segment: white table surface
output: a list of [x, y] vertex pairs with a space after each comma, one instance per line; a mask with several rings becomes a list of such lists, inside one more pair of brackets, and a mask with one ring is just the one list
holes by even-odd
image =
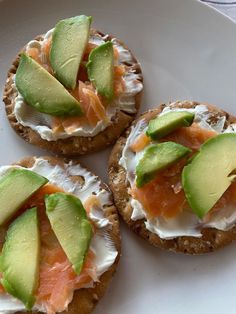
[[208, 4], [216, 9], [220, 11], [235, 21], [236, 21], [236, 1], [224, 0], [218, 0], [220, 1], [214, 0], [200, 0], [203, 2]]

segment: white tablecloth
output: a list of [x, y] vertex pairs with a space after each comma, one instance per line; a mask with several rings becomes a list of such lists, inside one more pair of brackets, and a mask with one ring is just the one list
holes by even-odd
[[204, 2], [212, 6], [218, 10], [222, 12], [231, 18], [236, 21], [236, 1], [222, 0], [202, 0], [202, 2]]

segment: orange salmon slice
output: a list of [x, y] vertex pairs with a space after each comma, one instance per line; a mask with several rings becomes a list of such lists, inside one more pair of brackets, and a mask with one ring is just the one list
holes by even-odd
[[[142, 204], [147, 214], [151, 218], [161, 216], [168, 218], [176, 216], [182, 211], [185, 206], [188, 206], [181, 184], [181, 176], [182, 170], [187, 161], [185, 158], [174, 165], [156, 175], [155, 179], [138, 189], [135, 185], [130, 191], [131, 195]], [[162, 139], [161, 140], [162, 142], [167, 141], [172, 141], [191, 148], [193, 152], [197, 151], [206, 140], [217, 135], [215, 131], [204, 129], [194, 122], [191, 127], [183, 127], [175, 131]], [[148, 141], [145, 134], [138, 136], [135, 142], [131, 145], [131, 149], [136, 152], [142, 150], [147, 145]], [[236, 195], [236, 189], [235, 191], [235, 197]]]

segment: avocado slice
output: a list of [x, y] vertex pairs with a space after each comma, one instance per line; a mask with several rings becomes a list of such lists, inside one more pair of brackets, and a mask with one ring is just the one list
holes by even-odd
[[7, 222], [16, 212], [24, 203], [29, 197], [44, 185], [48, 182], [48, 180], [32, 171], [20, 168], [15, 168], [10, 170], [7, 174], [0, 179], [0, 205], [1, 208], [0, 213], [0, 226]]
[[174, 142], [165, 142], [158, 144], [154, 144], [146, 148], [143, 156], [140, 160], [136, 168], [136, 186], [139, 188], [143, 186], [149, 182], [154, 179], [155, 175], [159, 172], [169, 167], [175, 163], [182, 158], [191, 153], [190, 149]]
[[46, 197], [46, 212], [50, 222], [51, 226], [68, 258], [71, 263], [72, 263], [75, 273], [79, 275], [82, 269], [84, 262], [85, 257], [89, 247], [92, 236], [92, 227], [89, 221], [85, 210], [80, 200], [75, 196], [59, 192], [58, 193], [52, 194]]
[[66, 90], [62, 84], [58, 81], [47, 71], [38, 63], [30, 57], [23, 53], [21, 56], [20, 63], [16, 73], [15, 82], [18, 90], [28, 104], [36, 108], [40, 112], [56, 116], [69, 115], [82, 115], [82, 110], [78, 101]]
[[5, 290], [10, 294], [23, 302], [27, 310], [31, 310], [35, 302], [35, 298], [34, 296], [38, 285], [39, 271], [40, 241], [39, 229], [37, 211], [36, 207], [26, 211], [11, 224], [7, 232], [6, 238], [0, 258], [0, 270], [3, 276], [1, 282]]
[[216, 203], [231, 184], [236, 178], [235, 172], [236, 168], [236, 134], [230, 133], [225, 133], [212, 138], [207, 141], [202, 145], [200, 150], [188, 165], [184, 167], [182, 174], [182, 183], [186, 197], [193, 211], [199, 218], [203, 218]]
[[114, 93], [114, 60], [113, 45], [110, 41], [103, 44], [92, 50], [89, 56], [89, 60], [87, 64], [88, 76], [91, 82], [93, 83], [99, 94], [105, 97], [109, 100], [113, 99]]
[[79, 69], [80, 64], [84, 54], [84, 52], [88, 42], [90, 30], [90, 26], [92, 18], [87, 16], [82, 15], [59, 21], [55, 27], [52, 37], [52, 44], [50, 52], [50, 62], [55, 74], [56, 78], [65, 86], [69, 89], [75, 89], [77, 81], [77, 77]]
[[187, 127], [191, 125], [194, 119], [195, 114], [185, 111], [172, 111], [157, 117], [149, 122], [148, 127], [146, 134], [153, 140], [157, 140], [167, 135], [173, 131], [181, 127]]

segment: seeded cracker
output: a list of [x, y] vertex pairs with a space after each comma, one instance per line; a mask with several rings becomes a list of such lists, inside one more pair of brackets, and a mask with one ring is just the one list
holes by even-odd
[[[236, 226], [227, 231], [222, 231], [212, 228], [206, 228], [202, 229], [202, 237], [200, 238], [182, 236], [184, 237], [177, 237], [170, 240], [162, 239], [157, 235], [147, 230], [144, 223], [144, 219], [135, 221], [131, 220], [132, 209], [130, 203], [131, 197], [128, 193], [129, 184], [126, 180], [126, 172], [124, 168], [118, 164], [122, 154], [123, 149], [131, 129], [130, 127], [118, 140], [112, 151], [109, 162], [109, 184], [114, 196], [115, 204], [120, 214], [131, 229], [154, 246], [176, 252], [180, 252], [190, 254], [200, 254], [210, 252], [222, 247], [230, 243], [234, 240], [236, 240]], [[236, 122], [236, 117], [235, 117], [216, 107], [205, 103], [201, 103], [202, 104], [206, 105], [211, 113], [213, 113], [212, 122], [216, 122], [220, 117], [225, 116], [226, 120], [224, 127], [225, 129], [230, 124]], [[133, 122], [133, 126], [140, 120], [144, 118], [149, 121], [162, 111], [167, 105], [163, 104], [154, 109], [145, 113], [137, 120]], [[185, 108], [193, 108], [200, 104], [200, 103], [185, 101], [183, 102], [177, 102], [173, 104], [174, 107]]]
[[[25, 127], [18, 122], [14, 114], [15, 99], [17, 96], [17, 92], [12, 89], [13, 77], [15, 74], [18, 67], [20, 58], [19, 53], [8, 72], [7, 79], [3, 95], [7, 116], [11, 125], [18, 135], [28, 142], [41, 148], [66, 157], [86, 154], [92, 152], [99, 151], [114, 143], [124, 130], [128, 127], [135, 117], [135, 114], [129, 114], [123, 111], [117, 111], [116, 115], [113, 118], [110, 125], [104, 130], [93, 137], [74, 136], [64, 139], [59, 139], [55, 141], [49, 141], [42, 139], [40, 135], [29, 127]], [[132, 63], [128, 65], [133, 69], [134, 73], [140, 74], [140, 81], [143, 81], [141, 69], [139, 64], [133, 54], [131, 52], [132, 58]], [[141, 102], [142, 91], [135, 95], [135, 105], [137, 112]], [[105, 35], [96, 30], [92, 30], [93, 34], [98, 34], [103, 36]], [[124, 48], [130, 51], [121, 41], [117, 40]], [[107, 36], [106, 41], [112, 40], [115, 37]], [[42, 36], [38, 36], [34, 39], [40, 41]]]
[[[80, 313], [87, 314], [91, 313], [94, 308], [104, 294], [116, 270], [119, 259], [121, 246], [120, 239], [119, 222], [118, 218], [117, 211], [114, 205], [112, 205], [105, 208], [105, 216], [111, 223], [112, 227], [109, 232], [109, 234], [115, 245], [118, 252], [118, 255], [113, 265], [100, 277], [100, 281], [94, 284], [94, 288], [86, 288], [80, 289], [74, 292], [74, 296], [72, 302], [68, 305], [68, 310], [60, 313], [67, 314], [76, 314]], [[34, 157], [28, 157], [16, 163], [16, 164], [26, 168], [32, 167], [34, 163]], [[52, 165], [58, 165], [63, 167], [67, 160], [51, 157], [40, 157], [47, 160]], [[83, 178], [79, 176], [69, 176], [75, 182], [83, 182]], [[105, 184], [101, 183], [101, 187], [109, 191], [108, 187]], [[25, 312], [17, 312], [23, 314], [27, 312]], [[78, 162], [72, 162], [75, 164]], [[32, 311], [27, 313], [33, 313]], [[36, 313], [41, 313], [39, 312], [33, 312]]]

